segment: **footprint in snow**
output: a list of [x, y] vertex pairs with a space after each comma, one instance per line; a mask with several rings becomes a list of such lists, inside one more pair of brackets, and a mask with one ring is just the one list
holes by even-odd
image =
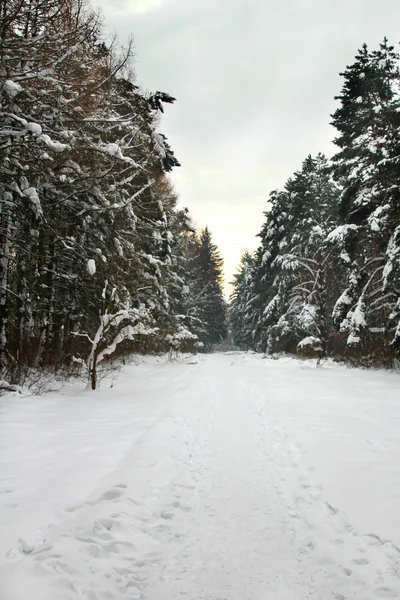
[[179, 509], [183, 512], [189, 512], [192, 510], [189, 506], [183, 505], [181, 504], [179, 500], [175, 500], [171, 502], [171, 507], [176, 508], [174, 509]]
[[112, 528], [115, 522], [114, 519], [108, 518], [102, 518], [98, 520], [99, 524], [107, 530], [110, 531]]
[[12, 503], [7, 503], [3, 504], [3, 508], [8, 509], [13, 509], [18, 508], [19, 504], [14, 502], [10, 502]]
[[397, 591], [388, 587], [384, 586], [381, 586], [375, 590], [375, 593], [378, 598], [395, 598], [399, 595]]
[[118, 486], [109, 490], [108, 490], [101, 495], [100, 500], [112, 500], [119, 499], [123, 494], [123, 493], [122, 489], [118, 487]]
[[331, 514], [333, 515], [337, 515], [339, 511], [339, 510], [331, 505], [327, 502], [325, 502], [326, 506]]
[[102, 493], [99, 498], [95, 500], [86, 502], [86, 504], [90, 506], [94, 506], [104, 501], [110, 501], [117, 500], [123, 496], [124, 494], [124, 490], [121, 486], [117, 486], [115, 487], [110, 489]]

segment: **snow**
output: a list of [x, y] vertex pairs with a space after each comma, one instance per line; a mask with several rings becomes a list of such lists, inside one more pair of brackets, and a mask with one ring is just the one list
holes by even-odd
[[278, 255], [273, 262], [273, 266], [279, 266], [282, 270], [296, 271], [299, 267], [299, 260], [295, 255], [291, 254], [286, 254], [284, 255]]
[[343, 242], [343, 241], [350, 231], [356, 231], [360, 226], [353, 224], [345, 224], [337, 227], [332, 231], [328, 234], [327, 238], [326, 238], [328, 242]]
[[3, 85], [4, 90], [7, 95], [11, 98], [13, 98], [19, 94], [22, 90], [23, 89], [20, 84], [11, 80], [6, 80]]
[[98, 355], [98, 362], [101, 362], [105, 356], [109, 356], [113, 354], [119, 344], [125, 340], [134, 340], [138, 335], [147, 336], [156, 333], [157, 329], [148, 326], [141, 322], [139, 322], [134, 325], [128, 325], [120, 330], [114, 338], [112, 342], [108, 347], [101, 351]]
[[110, 143], [101, 148], [102, 151], [110, 156], [118, 156], [121, 154], [121, 150], [118, 144], [116, 143]]
[[343, 249], [342, 250], [340, 254], [340, 257], [344, 262], [348, 264], [351, 263], [351, 260], [349, 255], [347, 251]]
[[68, 148], [69, 148], [69, 146], [60, 142], [52, 140], [49, 135], [45, 134], [41, 134], [41, 135], [37, 137], [37, 141], [42, 142], [48, 147], [52, 150], [56, 152], [62, 152]]
[[94, 259], [90, 259], [87, 261], [87, 265], [86, 269], [89, 276], [94, 276], [96, 272], [96, 264]]
[[180, 348], [182, 344], [186, 341], [191, 342], [198, 341], [198, 336], [189, 331], [187, 328], [181, 325], [182, 326], [178, 326], [177, 331], [173, 335], [169, 334], [165, 335], [165, 340], [169, 343], [171, 347], [178, 349]]
[[10, 392], [22, 394], [24, 389], [19, 386], [14, 384], [10, 384], [10, 383], [4, 380], [0, 380], [0, 395], [7, 392]]
[[110, 156], [111, 157], [115, 157], [128, 163], [135, 167], [140, 166], [131, 158], [123, 155], [121, 147], [116, 143], [109, 143], [105, 145], [97, 147], [99, 151]]
[[377, 232], [381, 231], [382, 227], [386, 224], [387, 218], [387, 214], [390, 209], [390, 206], [386, 204], [387, 205], [377, 207], [373, 212], [368, 218], [368, 220], [371, 230]]
[[311, 232], [314, 237], [323, 237], [324, 235], [324, 231], [321, 227], [321, 226], [317, 224], [312, 227], [312, 232]]
[[[302, 309], [297, 319], [301, 327], [306, 331], [311, 329], [315, 324], [317, 320], [317, 316], [318, 310], [316, 306], [311, 304], [305, 304]], [[305, 339], [312, 339], [316, 340], [318, 338], [313, 338], [313, 336]]]
[[35, 135], [40, 136], [42, 135], [42, 128], [39, 124], [32, 122], [28, 122], [26, 127], [28, 131]]
[[342, 309], [343, 305], [349, 306], [350, 307], [353, 302], [352, 297], [351, 297], [348, 289], [346, 289], [341, 295], [338, 300], [337, 300], [333, 310], [333, 316], [334, 318], [338, 318]]
[[367, 325], [365, 318], [365, 310], [364, 299], [361, 295], [360, 298], [351, 316], [351, 323], [354, 328], [358, 330], [363, 327], [366, 327]]
[[308, 336], [299, 342], [297, 347], [300, 348], [311, 347], [317, 350], [322, 350], [321, 341], [320, 339], [314, 336]]
[[279, 294], [276, 294], [264, 309], [263, 314], [264, 316], [269, 317], [272, 312], [277, 308], [279, 304], [280, 298]]
[[25, 177], [22, 177], [21, 180], [22, 181], [21, 186], [21, 192], [23, 196], [29, 200], [31, 207], [32, 211], [34, 214], [36, 219], [39, 220], [43, 217], [43, 212], [41, 204], [36, 188], [30, 187]]
[[351, 346], [353, 345], [357, 345], [360, 343], [361, 339], [354, 330], [349, 335], [347, 339], [347, 345]]
[[73, 600], [79, 597], [91, 600], [141, 599], [146, 600], [295, 600], [370, 600], [400, 597], [400, 429], [399, 375], [386, 372], [347, 369], [328, 362], [321, 368], [291, 359], [268, 360], [254, 354], [233, 353], [193, 356], [169, 364], [164, 357], [143, 359], [141, 364], [128, 366], [118, 378], [95, 393], [83, 393], [76, 384], [65, 387], [62, 394], [50, 393], [40, 397], [2, 396], [0, 418], [0, 575], [2, 600]]
[[393, 270], [394, 265], [398, 262], [400, 255], [399, 239], [400, 237], [400, 226], [397, 226], [391, 236], [388, 244], [386, 254], [388, 259], [383, 270], [382, 279], [383, 277], [384, 285], [386, 286], [390, 275]]

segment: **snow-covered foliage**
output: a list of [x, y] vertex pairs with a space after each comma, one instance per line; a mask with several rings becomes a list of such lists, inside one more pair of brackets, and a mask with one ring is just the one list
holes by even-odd
[[[298, 342], [306, 335], [316, 335], [326, 340], [327, 290], [329, 284], [326, 280], [329, 253], [324, 254], [325, 240], [330, 230], [335, 223], [334, 206], [338, 193], [329, 171], [329, 164], [324, 156], [319, 155], [315, 158], [309, 156], [304, 162], [301, 170], [288, 181], [283, 191], [275, 191], [270, 196], [271, 209], [266, 213], [266, 222], [260, 234], [262, 241], [247, 279], [234, 281], [235, 291], [232, 299], [235, 337], [242, 347], [250, 347], [269, 352], [277, 350], [295, 350]], [[242, 330], [244, 323], [250, 323], [246, 327], [252, 334], [244, 336]]]
[[172, 250], [174, 261], [178, 260], [178, 270], [174, 285], [175, 293], [171, 295], [172, 301], [177, 304], [177, 323], [184, 326], [197, 336], [205, 349], [209, 349], [213, 345], [221, 342], [227, 336], [227, 309], [222, 290], [223, 277], [222, 268], [223, 262], [217, 247], [212, 241], [211, 232], [206, 228], [198, 234], [193, 230], [190, 220], [186, 220], [186, 232], [181, 235]]
[[372, 331], [379, 331], [382, 341], [382, 352], [390, 352], [388, 342], [394, 347], [397, 343], [396, 332], [400, 316], [397, 311], [399, 283], [398, 256], [400, 247], [399, 226], [400, 173], [399, 168], [400, 144], [400, 122], [399, 118], [400, 94], [399, 56], [385, 39], [378, 50], [370, 51], [365, 44], [357, 55], [354, 63], [343, 73], [344, 83], [340, 97], [341, 104], [333, 116], [333, 123], [340, 134], [335, 141], [340, 150], [334, 158], [335, 174], [343, 187], [339, 208], [345, 223], [339, 226], [345, 231], [353, 230], [347, 245], [347, 286], [336, 303], [333, 318], [340, 330], [348, 332], [347, 344], [354, 346], [364, 340], [367, 349]]
[[90, 259], [87, 261], [87, 265], [86, 269], [89, 276], [94, 276], [96, 272], [96, 264], [94, 259]]
[[[174, 98], [164, 92], [144, 93], [134, 82], [132, 41], [123, 51], [115, 40], [106, 45], [98, 15], [82, 0], [15, 1], [2, 3], [0, 12], [0, 374], [14, 369], [19, 361], [30, 365], [62, 364], [76, 358], [87, 361], [91, 340], [95, 340], [99, 327], [99, 316], [115, 314], [122, 310], [131, 311], [110, 340], [110, 331], [98, 341], [98, 353], [110, 348], [139, 348], [143, 351], [165, 347], [165, 330], [174, 331], [181, 321], [175, 317], [182, 312], [181, 300], [185, 295], [182, 291], [197, 275], [187, 273], [183, 266], [186, 259], [180, 239], [186, 235], [184, 213], [176, 209], [177, 199], [166, 174], [179, 164], [165, 137], [157, 130], [164, 103], [173, 104]], [[149, 313], [152, 344], [142, 340], [148, 331], [136, 322], [132, 324], [132, 312], [144, 306]], [[192, 323], [184, 323], [191, 330]]]
[[327, 242], [338, 242], [343, 243], [343, 242], [351, 231], [357, 231], [358, 226], [353, 224], [343, 224], [345, 225], [340, 225], [333, 230], [328, 234], [326, 238]]
[[[329, 164], [320, 157], [316, 159], [308, 158], [301, 171], [290, 178], [283, 191], [272, 191], [265, 223], [260, 233], [261, 245], [256, 254], [251, 280], [247, 285], [235, 281], [234, 302], [236, 339], [243, 339], [243, 346], [266, 351], [282, 350], [293, 351], [302, 336], [318, 336], [329, 351], [354, 356], [373, 356], [382, 364], [392, 364], [400, 350], [400, 67], [400, 58], [385, 38], [378, 50], [371, 51], [364, 45], [351, 65], [342, 73], [343, 87], [338, 98], [340, 105], [332, 116], [338, 134], [334, 141], [339, 151]], [[244, 323], [252, 323], [252, 334], [244, 338], [242, 330]]]
[[306, 348], [310, 347], [314, 349], [322, 350], [322, 344], [320, 339], [313, 336], [308, 336], [299, 342], [297, 347], [300, 348]]

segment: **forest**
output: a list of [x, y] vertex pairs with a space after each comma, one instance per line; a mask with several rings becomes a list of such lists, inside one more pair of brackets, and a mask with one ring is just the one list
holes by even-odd
[[304, 356], [332, 356], [352, 363], [393, 367], [398, 359], [400, 344], [400, 86], [399, 55], [385, 38], [379, 48], [372, 51], [364, 44], [353, 62], [342, 74], [343, 86], [337, 98], [338, 106], [331, 118], [336, 131], [335, 144], [338, 151], [329, 159], [321, 154], [306, 157], [299, 171], [292, 175], [281, 190], [274, 190], [269, 197], [269, 205], [259, 237], [260, 243], [256, 253], [245, 252], [234, 280], [230, 312], [235, 342], [240, 348], [269, 353], [294, 352]]
[[166, 92], [144, 93], [135, 83], [132, 40], [124, 49], [115, 38], [106, 44], [101, 18], [84, 0], [6, 0], [0, 4], [0, 380], [17, 383], [28, 368], [86, 368], [91, 387], [96, 388], [99, 363], [128, 353], [207, 348], [226, 336], [226, 305], [222, 291], [222, 260], [208, 229], [196, 231], [188, 211], [179, 207], [168, 174], [180, 165], [165, 136], [159, 130], [160, 114], [176, 100]]
[[233, 282], [229, 307], [223, 295], [223, 260], [208, 228], [197, 230], [187, 209], [180, 206], [169, 175], [181, 165], [160, 128], [160, 119], [165, 110], [174, 110], [175, 98], [165, 91], [144, 92], [136, 83], [132, 39], [124, 48], [116, 38], [107, 41], [101, 17], [83, 0], [5, 0], [0, 3], [0, 380], [17, 384], [29, 369], [85, 369], [91, 388], [97, 387], [99, 365], [135, 352], [210, 351], [231, 332], [237, 348], [271, 354], [283, 352], [332, 357], [368, 365], [394, 366], [400, 347], [400, 85], [399, 56], [386, 38], [376, 51], [364, 45], [342, 75], [343, 85], [333, 117], [337, 153], [330, 159], [321, 154], [306, 157], [299, 171], [289, 178], [283, 189], [271, 191], [256, 253], [245, 252]]

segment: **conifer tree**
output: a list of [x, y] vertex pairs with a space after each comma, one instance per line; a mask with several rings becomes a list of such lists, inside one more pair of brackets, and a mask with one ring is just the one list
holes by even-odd
[[349, 345], [362, 344], [364, 354], [380, 330], [384, 354], [389, 352], [389, 344], [396, 346], [398, 342], [400, 316], [398, 291], [399, 277], [398, 257], [400, 206], [399, 162], [400, 150], [400, 94], [399, 56], [385, 39], [378, 50], [370, 51], [365, 44], [356, 57], [356, 61], [343, 72], [344, 83], [339, 99], [340, 105], [333, 115], [333, 123], [339, 133], [335, 141], [340, 150], [334, 158], [336, 178], [344, 188], [339, 202], [342, 221], [340, 230], [331, 234], [339, 239], [347, 260], [348, 283], [338, 299], [334, 313], [335, 322], [341, 330], [347, 332]]
[[[0, 166], [0, 359], [3, 374], [18, 363], [34, 365], [64, 362], [73, 356], [101, 355], [124, 340], [123, 331], [131, 339], [139, 317], [144, 316], [142, 335], [149, 323], [160, 325], [174, 321], [169, 296], [169, 282], [174, 276], [171, 256], [172, 226], [177, 198], [167, 191], [166, 173], [179, 164], [165, 137], [158, 130], [158, 117], [165, 103], [172, 104], [175, 98], [165, 93], [144, 94], [135, 84], [132, 66], [132, 43], [122, 52], [115, 41], [106, 47], [102, 39], [101, 25], [97, 16], [82, 0], [16, 1], [1, 3], [0, 26], [0, 148], [2, 155]], [[112, 319], [112, 327], [102, 327], [110, 315], [119, 315]]]
[[304, 335], [315, 335], [325, 341], [327, 336], [329, 308], [328, 297], [329, 278], [327, 273], [330, 254], [325, 247], [325, 238], [336, 219], [335, 211], [337, 191], [329, 172], [328, 162], [322, 154], [314, 158], [308, 155], [300, 170], [287, 182], [283, 191], [274, 191], [270, 196], [271, 209], [266, 213], [266, 221], [260, 233], [261, 245], [258, 251], [255, 272], [252, 285], [254, 296], [249, 305], [255, 313], [252, 319], [254, 323], [254, 348], [270, 351], [280, 350], [293, 351]]
[[217, 247], [212, 241], [212, 236], [207, 226], [192, 242], [192, 247], [195, 251], [190, 261], [191, 294], [197, 321], [199, 326], [196, 331], [202, 343], [208, 348], [217, 343], [221, 342], [227, 336], [227, 309], [222, 290], [223, 278], [222, 266], [223, 262]]
[[232, 283], [233, 290], [230, 299], [229, 321], [232, 327], [233, 337], [233, 341], [235, 345], [242, 349], [247, 349], [253, 346], [254, 322], [254, 316], [253, 303], [254, 295], [253, 290], [255, 270], [255, 258], [247, 249], [243, 255], [237, 272], [234, 276]]

